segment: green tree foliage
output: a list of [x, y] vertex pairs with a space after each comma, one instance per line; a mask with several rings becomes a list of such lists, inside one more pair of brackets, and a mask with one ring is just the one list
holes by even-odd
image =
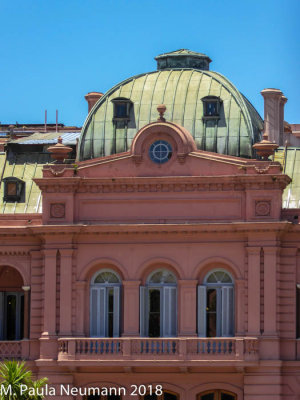
[[[42, 388], [47, 382], [47, 378], [44, 378], [36, 380], [32, 380], [32, 372], [26, 368], [25, 362], [9, 361], [5, 361], [2, 363], [0, 363], [0, 400], [40, 400], [44, 398], [42, 392]], [[28, 389], [28, 391], [22, 391], [22, 387], [24, 389], [24, 384]]]

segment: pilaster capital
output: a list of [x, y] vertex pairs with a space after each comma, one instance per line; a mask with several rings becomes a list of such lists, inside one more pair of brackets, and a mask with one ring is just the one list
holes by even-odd
[[31, 250], [30, 252], [30, 256], [32, 260], [38, 259], [42, 258], [42, 251], [40, 250]]
[[29, 292], [31, 288], [30, 286], [22, 286], [22, 290], [26, 292]]
[[59, 251], [61, 258], [64, 257], [69, 258], [67, 257], [72, 257], [74, 253], [74, 249], [72, 248], [61, 248], [63, 249], [59, 249]]
[[246, 250], [249, 256], [250, 254], [252, 255], [256, 255], [260, 254], [261, 248], [262, 247], [254, 246], [249, 246], [245, 247]]
[[75, 284], [76, 288], [79, 289], [85, 289], [87, 285], [87, 281], [76, 281]]
[[181, 287], [188, 287], [186, 288], [190, 287], [193, 288], [199, 283], [198, 280], [178, 280], [178, 286]]
[[243, 289], [245, 286], [245, 280], [243, 279], [235, 279], [234, 284], [235, 282], [235, 285], [241, 289]]
[[263, 247], [263, 251], [265, 255], [279, 255], [281, 249], [278, 247]]
[[141, 282], [141, 280], [123, 280], [122, 283], [123, 287], [126, 288], [135, 288], [140, 286]]
[[45, 258], [56, 258], [57, 254], [57, 249], [43, 249], [42, 251], [42, 255], [43, 254]]
[[297, 255], [298, 251], [298, 247], [281, 247], [281, 251], [284, 256], [290, 256], [295, 257]]

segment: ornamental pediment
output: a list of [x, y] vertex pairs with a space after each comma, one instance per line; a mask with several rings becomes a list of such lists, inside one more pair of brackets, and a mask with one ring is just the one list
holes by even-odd
[[162, 114], [158, 121], [147, 125], [140, 129], [133, 140], [130, 150], [126, 152], [80, 162], [73, 165], [50, 165], [44, 167], [44, 177], [68, 177], [73, 176], [84, 178], [110, 178], [133, 177], [184, 177], [200, 176], [204, 177], [225, 176], [236, 176], [264, 174], [280, 174], [280, 164], [246, 159], [198, 150], [194, 139], [186, 129], [175, 123], [165, 121]]

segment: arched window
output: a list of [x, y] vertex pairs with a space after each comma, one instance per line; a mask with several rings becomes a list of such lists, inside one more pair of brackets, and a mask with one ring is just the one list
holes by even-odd
[[140, 330], [141, 336], [152, 337], [174, 337], [177, 333], [177, 281], [175, 275], [169, 271], [164, 269], [160, 269], [153, 272], [148, 278], [145, 286], [140, 287]]
[[234, 336], [234, 283], [232, 278], [228, 272], [221, 269], [212, 271], [205, 277], [203, 285], [198, 286], [198, 335], [202, 337], [227, 337]]
[[101, 270], [96, 273], [91, 280], [90, 291], [90, 335], [93, 337], [119, 337], [120, 333], [120, 296], [121, 282], [119, 277], [113, 270]]
[[235, 400], [238, 398], [237, 397], [234, 393], [226, 391], [220, 390], [210, 390], [212, 391], [207, 391], [202, 393], [197, 396], [197, 400]]
[[20, 274], [14, 268], [7, 266], [1, 266], [0, 269], [0, 340], [19, 340], [23, 338], [24, 330], [24, 294], [22, 290], [23, 280]]

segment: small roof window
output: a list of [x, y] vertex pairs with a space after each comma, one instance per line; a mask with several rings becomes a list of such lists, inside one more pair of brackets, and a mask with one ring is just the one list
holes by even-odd
[[3, 201], [6, 202], [24, 202], [25, 200], [25, 182], [15, 177], [7, 177], [3, 179], [4, 187], [4, 194]]
[[219, 119], [220, 115], [220, 110], [222, 101], [219, 97], [213, 96], [207, 96], [203, 98], [202, 97], [204, 113], [203, 118], [204, 119]]
[[118, 97], [120, 98], [116, 98], [112, 99], [113, 107], [114, 105], [113, 121], [129, 121], [130, 119], [130, 111], [133, 104], [131, 100], [127, 98]]

